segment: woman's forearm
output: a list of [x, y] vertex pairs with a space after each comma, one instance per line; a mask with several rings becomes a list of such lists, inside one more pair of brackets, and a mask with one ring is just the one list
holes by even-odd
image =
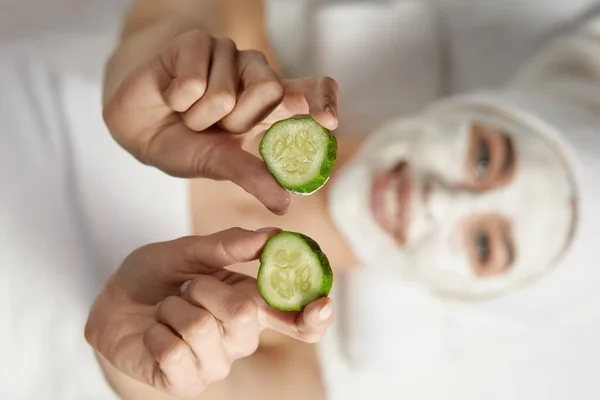
[[271, 65], [275, 65], [275, 58], [268, 42], [263, 0], [137, 0], [126, 18], [118, 46], [107, 64], [104, 85], [104, 101], [112, 97], [117, 88], [128, 73], [153, 56], [168, 43], [181, 34], [194, 30], [201, 30], [211, 35], [231, 38], [240, 49], [256, 49], [264, 52]]

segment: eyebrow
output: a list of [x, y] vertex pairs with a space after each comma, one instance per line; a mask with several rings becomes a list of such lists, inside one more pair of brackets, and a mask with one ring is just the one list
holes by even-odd
[[503, 139], [505, 151], [502, 170], [504, 174], [510, 172], [514, 164], [514, 148], [512, 140], [506, 134], [502, 134]]

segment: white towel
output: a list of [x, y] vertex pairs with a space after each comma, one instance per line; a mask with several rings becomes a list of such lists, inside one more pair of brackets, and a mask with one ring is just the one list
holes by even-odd
[[[535, 62], [523, 69], [511, 89], [460, 96], [434, 104], [427, 112], [433, 114], [466, 108], [488, 110], [521, 121], [552, 142], [561, 150], [575, 174], [578, 199], [578, 215], [575, 236], [563, 260], [555, 270], [531, 285], [494, 300], [469, 303], [454, 302], [430, 295], [427, 291], [367, 268], [359, 270], [339, 282], [335, 295], [338, 312], [337, 324], [322, 347], [322, 358], [333, 398], [367, 399], [368, 387], [383, 398], [440, 399], [563, 399], [567, 398], [596, 399], [600, 396], [600, 385], [592, 371], [598, 370], [600, 355], [600, 270], [597, 266], [598, 231], [600, 224], [600, 133], [600, 80], [589, 79], [600, 75], [594, 72], [600, 45], [585, 41], [568, 48], [552, 49], [550, 55], [541, 53], [539, 63]], [[587, 68], [568, 68], [567, 71], [584, 71], [583, 77], [559, 75], [566, 61], [585, 60]], [[573, 39], [559, 42], [573, 44]]]

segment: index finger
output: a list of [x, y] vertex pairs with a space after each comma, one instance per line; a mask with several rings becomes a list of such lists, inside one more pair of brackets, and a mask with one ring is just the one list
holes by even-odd
[[238, 58], [240, 71], [240, 94], [236, 106], [232, 112], [221, 120], [221, 126], [232, 133], [246, 133], [272, 113], [284, 98], [284, 87], [275, 71], [269, 65], [264, 55], [258, 51], [250, 50], [241, 52]]
[[255, 231], [248, 230], [240, 228], [233, 228], [206, 236], [198, 237], [191, 237], [179, 239], [180, 240], [190, 242], [184, 244], [184, 252], [186, 261], [194, 271], [195, 266], [200, 265], [215, 269], [223, 268], [235, 264], [252, 261], [258, 259], [263, 248], [269, 238], [280, 231], [278, 228], [266, 228]]

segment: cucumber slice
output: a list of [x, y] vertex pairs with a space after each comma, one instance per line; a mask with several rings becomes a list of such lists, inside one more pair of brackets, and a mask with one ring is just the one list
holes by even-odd
[[258, 291], [267, 304], [276, 309], [284, 311], [301, 311], [309, 304], [317, 299], [328, 295], [331, 289], [333, 281], [333, 274], [328, 259], [314, 240], [300, 233], [284, 231], [275, 235], [268, 240], [261, 255], [257, 281]]
[[289, 118], [275, 123], [266, 131], [260, 144], [259, 151], [269, 171], [280, 185], [285, 189], [295, 194], [312, 194], [324, 185], [327, 181], [335, 164], [337, 153], [337, 141], [334, 135], [311, 118]]

